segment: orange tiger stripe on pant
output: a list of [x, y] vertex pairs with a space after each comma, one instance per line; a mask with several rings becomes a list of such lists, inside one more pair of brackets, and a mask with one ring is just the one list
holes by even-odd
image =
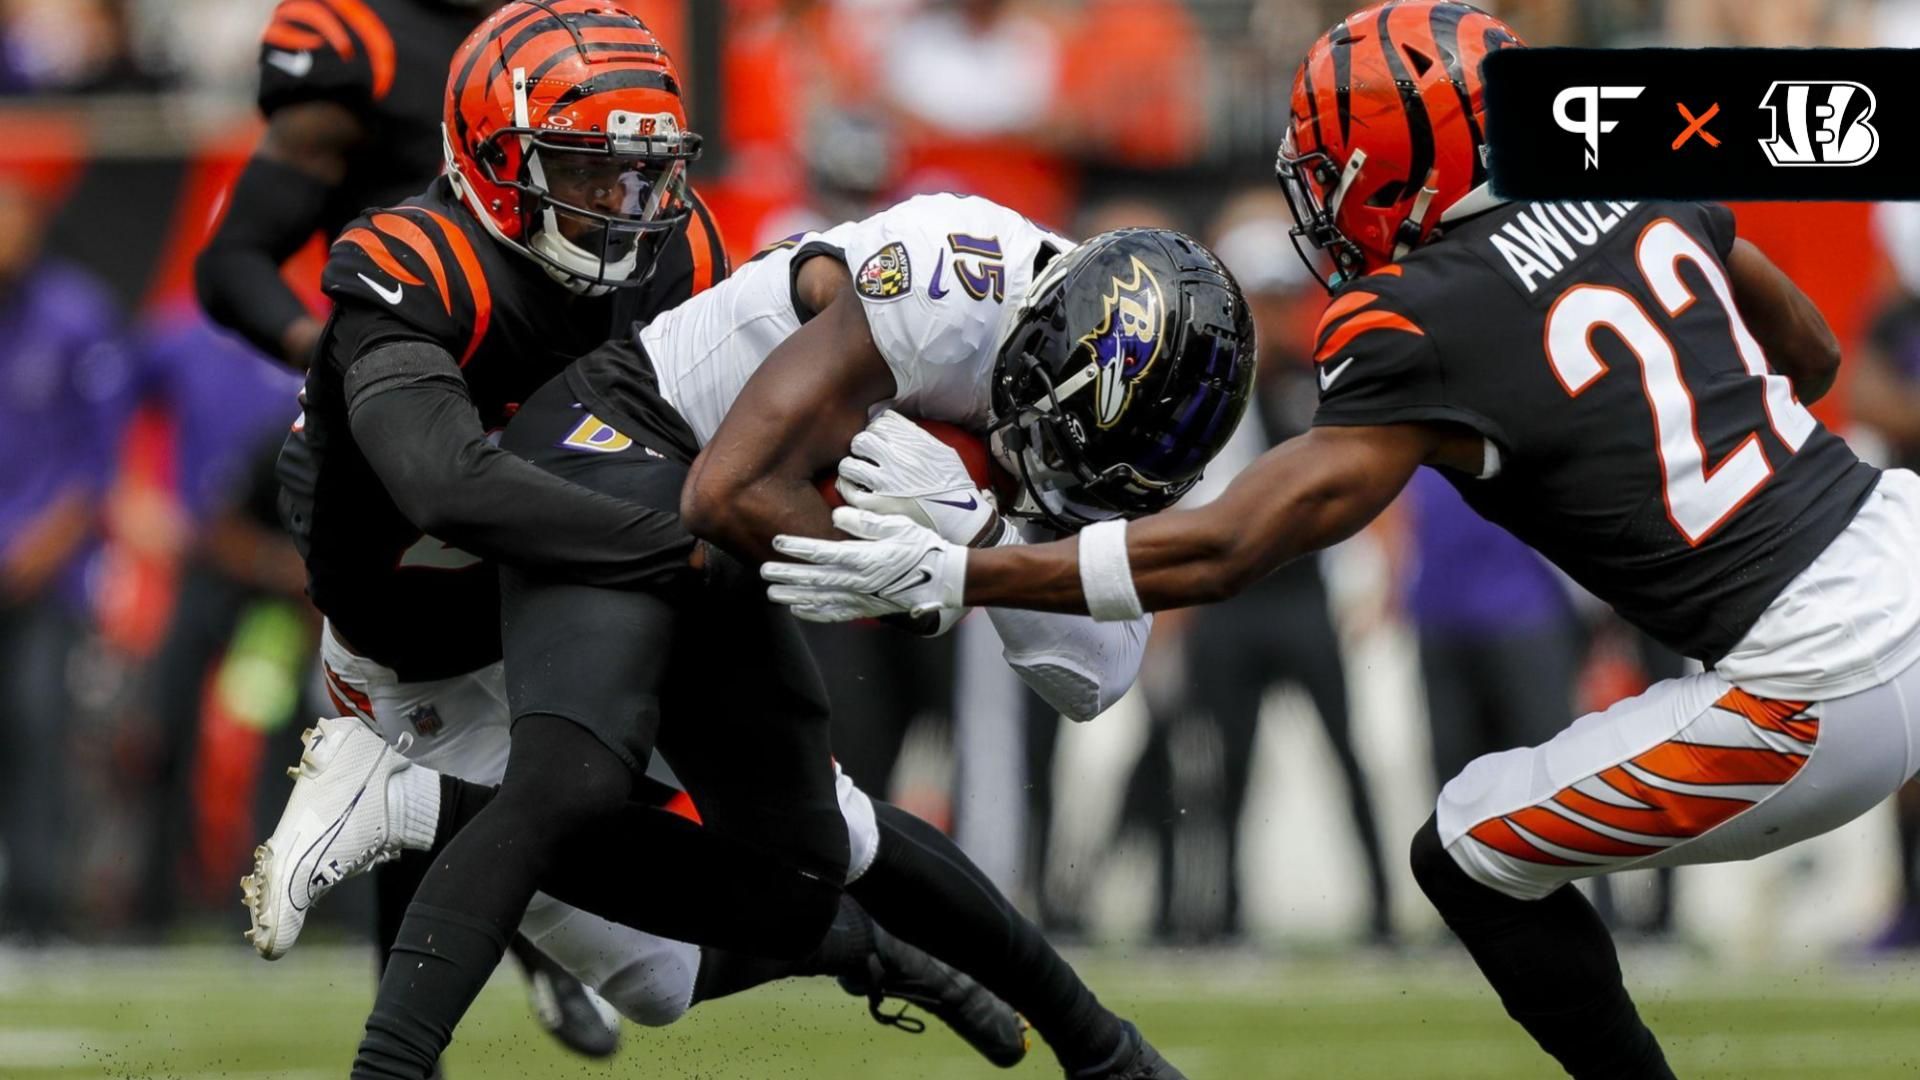
[[[1543, 803], [1482, 821], [1466, 833], [1493, 850], [1522, 861], [1561, 866], [1633, 860], [1653, 855], [1676, 843], [1697, 837], [1757, 804], [1745, 794], [1755, 788], [1776, 788], [1790, 781], [1805, 766], [1809, 755], [1761, 745], [1725, 746], [1674, 738], [1559, 791]], [[1765, 699], [1734, 688], [1715, 702], [1715, 707], [1746, 719], [1753, 742], [1765, 742], [1761, 733], [1783, 734], [1810, 747], [1818, 740], [1819, 720], [1803, 715], [1810, 703]], [[1728, 787], [1726, 795], [1675, 789], [1680, 786], [1690, 789]], [[1631, 834], [1632, 838], [1613, 835], [1605, 829]]]

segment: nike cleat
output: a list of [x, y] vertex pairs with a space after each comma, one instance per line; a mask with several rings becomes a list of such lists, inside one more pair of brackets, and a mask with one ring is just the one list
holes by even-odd
[[263, 958], [274, 961], [294, 946], [310, 907], [340, 882], [380, 863], [396, 858], [402, 851], [404, 800], [389, 798], [389, 779], [413, 766], [356, 717], [324, 719], [303, 734], [304, 751], [298, 766], [287, 769], [296, 782], [275, 831], [254, 853], [253, 872], [240, 881], [251, 924], [246, 936]]
[[1167, 1061], [1142, 1036], [1135, 1025], [1128, 1021], [1121, 1021], [1126, 1038], [1114, 1057], [1100, 1066], [1068, 1073], [1068, 1080], [1187, 1080], [1184, 1074]]
[[1007, 1069], [1022, 1061], [1028, 1049], [1028, 1025], [1014, 1010], [968, 976], [873, 925], [873, 947], [867, 958], [867, 972], [862, 976], [840, 976], [839, 983], [847, 993], [868, 998], [870, 1012], [876, 1021], [914, 1033], [925, 1030], [924, 1022], [900, 1012], [886, 1013], [880, 1006], [890, 997], [918, 1006], [937, 1017], [991, 1063]]
[[601, 998], [539, 949], [528, 942], [524, 948], [514, 949], [527, 974], [530, 1005], [537, 1021], [556, 1041], [575, 1053], [588, 1058], [601, 1059], [612, 1056], [618, 1050], [620, 1034], [618, 1013]]

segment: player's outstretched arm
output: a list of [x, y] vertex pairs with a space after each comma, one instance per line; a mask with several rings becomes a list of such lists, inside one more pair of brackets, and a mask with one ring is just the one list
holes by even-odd
[[[1194, 510], [1171, 511], [1129, 523], [1125, 546], [1135, 592], [1145, 610], [1162, 610], [1227, 599], [1290, 560], [1331, 545], [1356, 533], [1391, 503], [1419, 465], [1429, 462], [1443, 447], [1443, 432], [1423, 424], [1365, 427], [1320, 427], [1269, 450], [1238, 476], [1216, 500]], [[965, 595], [968, 603], [1086, 612], [1078, 542], [1064, 541], [1040, 546], [982, 552], [968, 562]]]
[[[1225, 599], [1292, 558], [1326, 547], [1355, 533], [1389, 504], [1422, 463], [1479, 471], [1483, 441], [1465, 430], [1422, 423], [1357, 427], [1322, 427], [1282, 444], [1255, 461], [1214, 501], [1198, 509], [1163, 513], [1131, 523], [1120, 534], [1120, 522], [1090, 526], [1073, 541], [972, 551], [946, 542], [903, 517], [879, 517], [856, 510], [837, 511], [835, 523], [866, 541], [836, 542], [781, 536], [775, 547], [792, 561], [766, 564], [761, 575], [776, 584], [768, 595], [814, 621], [843, 621], [896, 611], [924, 612], [966, 606], [1008, 607], [1120, 618]], [[1090, 600], [1086, 582], [1102, 594]]]
[[1761, 345], [1771, 366], [1790, 380], [1797, 398], [1804, 403], [1816, 402], [1832, 388], [1842, 359], [1840, 344], [1816, 304], [1756, 246], [1742, 238], [1736, 238], [1726, 263], [1740, 316]]
[[203, 307], [215, 321], [241, 334], [259, 349], [303, 371], [321, 327], [280, 277], [280, 266], [320, 230], [329, 197], [346, 175], [350, 153], [366, 138], [365, 126], [348, 108], [330, 101], [311, 101], [279, 109], [234, 188], [223, 220], [196, 262], [196, 290]]
[[830, 258], [816, 257], [804, 263], [795, 287], [803, 303], [819, 313], [774, 349], [753, 375], [694, 464], [682, 496], [681, 513], [694, 535], [756, 562], [772, 556], [771, 540], [778, 534], [835, 537], [829, 510], [813, 481], [834, 466], [866, 423], [871, 406], [895, 395], [895, 380], [876, 344], [846, 268]]

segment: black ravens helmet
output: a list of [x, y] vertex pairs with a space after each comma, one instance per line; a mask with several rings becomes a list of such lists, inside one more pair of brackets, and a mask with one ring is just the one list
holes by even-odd
[[1222, 264], [1198, 242], [1171, 230], [1139, 228], [1105, 233], [1054, 259], [1035, 278], [1002, 343], [993, 384], [994, 427], [991, 445], [1001, 464], [1019, 478], [1025, 492], [1012, 514], [1042, 518], [1067, 532], [1113, 516], [1138, 517], [1166, 508], [1192, 487], [1238, 425], [1249, 398], [1256, 358], [1252, 317], [1240, 288]]

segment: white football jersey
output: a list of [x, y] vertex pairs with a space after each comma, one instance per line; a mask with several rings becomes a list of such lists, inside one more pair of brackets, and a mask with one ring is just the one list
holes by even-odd
[[710, 440], [744, 385], [769, 354], [802, 324], [792, 289], [798, 264], [811, 257], [835, 257], [849, 267], [875, 341], [896, 379], [896, 396], [874, 405], [874, 413], [890, 406], [911, 417], [944, 421], [978, 432], [989, 427], [991, 380], [999, 345], [1031, 278], [1043, 246], [1065, 254], [1074, 244], [1037, 226], [1018, 213], [982, 198], [940, 194], [914, 197], [866, 219], [786, 240], [741, 266], [730, 278], [653, 321], [638, 336], [658, 375], [662, 394], [689, 422], [701, 446]]

